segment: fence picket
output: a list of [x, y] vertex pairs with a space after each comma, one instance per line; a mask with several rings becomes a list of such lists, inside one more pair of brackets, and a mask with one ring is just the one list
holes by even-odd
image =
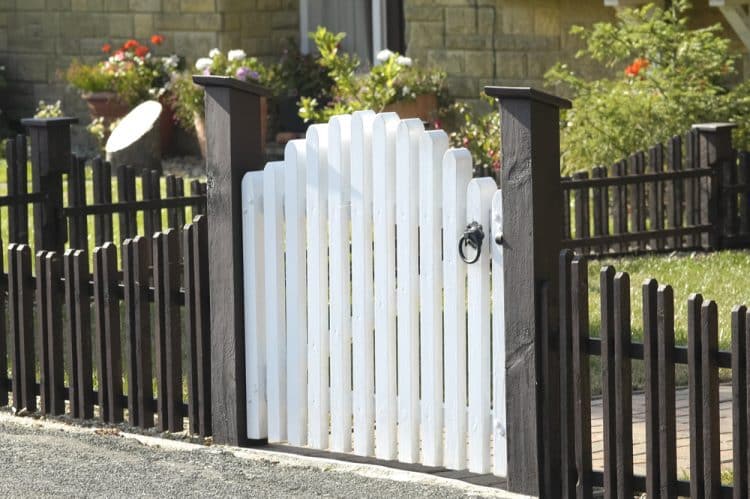
[[450, 468], [460, 470], [466, 467], [467, 402], [466, 377], [467, 360], [466, 353], [466, 266], [459, 264], [458, 241], [463, 233], [466, 216], [466, 191], [472, 175], [472, 159], [467, 149], [448, 149], [443, 159], [443, 233], [444, 305], [445, 399], [445, 448], [444, 465]]
[[617, 463], [616, 469], [617, 477], [617, 496], [624, 498], [632, 494], [633, 462], [632, 405], [632, 384], [630, 352], [631, 338], [630, 282], [628, 274], [620, 272], [615, 276], [613, 293], [614, 305], [614, 378], [616, 406], [615, 420]]
[[[750, 192], [739, 192], [739, 209], [738, 213], [739, 221], [739, 225], [738, 230], [741, 236], [750, 234]], [[746, 151], [739, 152], [739, 162], [737, 172], [737, 184], [744, 187], [750, 186], [750, 154]]]
[[329, 242], [330, 276], [330, 344], [331, 436], [331, 450], [339, 452], [350, 452], [352, 444], [352, 388], [351, 371], [352, 366], [351, 347], [352, 341], [350, 263], [350, 226], [351, 222], [350, 205], [350, 163], [351, 115], [334, 116], [329, 122], [328, 147], [329, 174], [328, 191], [328, 215], [330, 223]]
[[39, 390], [47, 398], [43, 402], [44, 413], [56, 415], [65, 413], [63, 344], [62, 326], [59, 319], [61, 315], [61, 298], [58, 290], [61, 274], [59, 256], [54, 252], [49, 251], [38, 254], [37, 261], [37, 314], [39, 318], [38, 323], [40, 327], [39, 343], [41, 355], [40, 366], [41, 375], [40, 380], [44, 385], [44, 389]]
[[288, 420], [287, 439], [293, 445], [301, 446], [307, 444], [307, 322], [306, 241], [305, 211], [306, 207], [306, 145], [304, 140], [292, 140], [285, 146], [284, 161], [285, 165], [284, 174], [286, 233], [286, 303], [291, 304], [286, 309], [287, 339], [287, 413]]
[[[683, 186], [683, 182], [676, 178], [671, 181], [668, 193], [669, 197], [667, 203], [668, 217], [668, 227], [673, 228], [682, 227]], [[667, 161], [669, 170], [674, 172], [682, 170], [682, 139], [679, 135], [670, 139], [668, 143]], [[682, 246], [683, 236], [674, 236], [671, 245], [671, 249], [676, 249]]]
[[[656, 181], [649, 184], [648, 189], [648, 204], [649, 212], [650, 230], [659, 230], [663, 229], [663, 183]], [[664, 153], [663, 146], [660, 144], [649, 149], [649, 160], [650, 168], [652, 173], [661, 173], [663, 170], [663, 163]], [[651, 249], [662, 250], [665, 239], [660, 238], [651, 239]]]
[[25, 409], [31, 412], [37, 410], [35, 390], [36, 368], [35, 341], [33, 323], [33, 290], [31, 284], [31, 252], [29, 246], [25, 244], [10, 244], [8, 252], [10, 266], [9, 271], [10, 321], [14, 340], [13, 375], [13, 385], [14, 407], [18, 410]]
[[[122, 165], [117, 168], [118, 190], [118, 202], [126, 202], [135, 201], [135, 172], [132, 166], [128, 165]], [[138, 234], [136, 212], [131, 210], [123, 210], [119, 212], [119, 240], [122, 241], [134, 237]]]
[[648, 279], [642, 286], [643, 334], [645, 386], [645, 402], [646, 410], [645, 414], [646, 432], [646, 492], [649, 497], [657, 497], [660, 485], [660, 463], [659, 392], [659, 365], [658, 348], [659, 342], [657, 298], [658, 282], [654, 279]]
[[675, 339], [674, 326], [674, 295], [672, 287], [663, 285], [658, 287], [657, 296], [658, 340], [658, 392], [659, 462], [660, 493], [663, 498], [673, 498], [677, 496], [676, 484], [677, 478], [676, 431], [675, 373], [674, 352]]
[[383, 113], [377, 115], [373, 123], [372, 152], [373, 187], [374, 253], [374, 276], [375, 377], [376, 389], [375, 411], [376, 415], [376, 442], [375, 455], [381, 459], [395, 459], [397, 455], [397, 403], [396, 284], [395, 265], [396, 249], [392, 243], [395, 239], [395, 163], [396, 133], [400, 121], [396, 113]]
[[[9, 350], [7, 341], [8, 337], [8, 332], [6, 322], [6, 318], [10, 313], [0, 315], [0, 406], [8, 405], [8, 394], [10, 391], [10, 381], [8, 378], [8, 358]], [[6, 293], [0, 293], [0, 310], [6, 310], [6, 304], [8, 307], [8, 311], [10, 311], [10, 305], [6, 300]], [[2, 252], [0, 252], [0, 275], [5, 273], [3, 262]], [[9, 258], [8, 267], [13, 266]], [[2, 240], [0, 240], [0, 247], [2, 244]]]
[[99, 403], [102, 419], [111, 423], [118, 423], [123, 421], [120, 322], [119, 300], [116, 289], [118, 284], [117, 259], [116, 247], [111, 242], [107, 242], [101, 247], [94, 250], [94, 261], [95, 317], [97, 333], [97, 349], [99, 384]]
[[352, 290], [353, 392], [354, 441], [353, 448], [355, 453], [364, 456], [374, 456], [374, 358], [373, 273], [373, 215], [372, 128], [376, 113], [369, 111], [358, 111], [352, 114], [351, 147], [351, 215], [352, 223], [351, 248], [352, 270], [351, 284]]
[[306, 155], [307, 163], [307, 230], [308, 252], [307, 269], [308, 287], [311, 291], [308, 295], [308, 409], [309, 443], [313, 448], [324, 449], [329, 446], [329, 352], [330, 346], [328, 300], [329, 296], [327, 243], [328, 239], [328, 230], [327, 187], [329, 179], [328, 154], [328, 124], [312, 126], [308, 129], [306, 139], [307, 151]]
[[442, 193], [443, 169], [442, 160], [448, 148], [448, 136], [442, 129], [422, 132], [419, 145], [419, 273], [420, 327], [420, 354], [422, 403], [420, 417], [423, 463], [429, 466], [438, 466], [443, 464], [443, 317], [443, 280], [441, 235], [443, 198]]
[[600, 275], [601, 303], [601, 344], [602, 388], [603, 426], [604, 456], [604, 488], [606, 497], [614, 497], [617, 489], [617, 470], [618, 466], [617, 455], [617, 428], [616, 424], [617, 412], [615, 380], [614, 344], [615, 340], [614, 333], [615, 327], [614, 308], [614, 277], [615, 271], [613, 267], [607, 266], [602, 268]]
[[[567, 499], [572, 499], [576, 494], [577, 471], [576, 466], [575, 441], [574, 400], [574, 384], [572, 354], [573, 356], [572, 321], [573, 314], [572, 305], [572, 296], [574, 292], [572, 285], [571, 264], [574, 254], [571, 249], [562, 250], [558, 260], [559, 266], [559, 314], [560, 342], [559, 349], [560, 371], [560, 417], [561, 439], [561, 496]], [[493, 334], [493, 348], [497, 345]], [[493, 287], [494, 283], [494, 260], [493, 262]], [[497, 441], [494, 448], [497, 455]], [[493, 369], [497, 370], [496, 364]], [[504, 366], [504, 356], [502, 362]]]
[[573, 391], [573, 407], [575, 431], [575, 459], [578, 476], [576, 487], [576, 494], [578, 498], [588, 498], [592, 497], [591, 417], [590, 369], [587, 354], [587, 342], [589, 335], [588, 278], [588, 267], [587, 260], [583, 257], [575, 257], [571, 265], [571, 283], [572, 337]]
[[264, 277], [263, 230], [263, 171], [246, 173], [242, 180], [243, 267], [244, 277], [244, 301], [245, 349], [247, 406], [247, 438], [254, 440], [267, 438], [267, 414], [265, 376], [266, 365], [265, 344], [265, 294], [263, 290]]
[[284, 247], [283, 242], [284, 219], [283, 206], [284, 202], [283, 179], [285, 163], [280, 161], [266, 163], [263, 176], [263, 194], [265, 281], [266, 312], [267, 370], [268, 437], [269, 441], [282, 441], [287, 439], [286, 372], [286, 349], [287, 345], [285, 311]]
[[419, 365], [419, 248], [418, 244], [419, 200], [419, 140], [424, 128], [421, 119], [415, 118], [401, 121], [398, 126], [396, 138], [395, 186], [396, 192], [396, 233], [397, 249], [396, 254], [397, 298], [396, 311], [398, 319], [398, 457], [401, 462], [414, 463], [419, 459], [420, 414]]
[[498, 235], [502, 235], [502, 190], [497, 190], [492, 199], [491, 231], [488, 235], [491, 252], [492, 276], [492, 385], [493, 389], [492, 398], [492, 426], [494, 449], [494, 456], [493, 471], [496, 476], [507, 476], [507, 426], [506, 403], [505, 358], [505, 330], [503, 253], [502, 242], [497, 239]]
[[703, 426], [703, 471], [705, 483], [705, 492], [710, 497], [719, 497], [721, 492], [721, 473], [719, 419], [719, 391], [718, 368], [716, 357], [718, 350], [718, 315], [716, 303], [712, 300], [703, 303], [701, 310], [701, 366]]
[[[701, 307], [704, 300], [700, 294], [691, 294], [688, 300], [688, 356], [689, 412], [690, 469], [690, 496], [695, 497], [703, 497], [704, 493], [703, 459], [704, 451], [702, 438], [703, 418], [702, 401], [703, 397], [702, 388], [702, 375], [701, 364], [702, 360], [701, 329]], [[691, 193], [692, 188], [689, 183], [685, 189]]]
[[491, 326], [490, 305], [491, 301], [490, 288], [490, 275], [491, 209], [492, 198], [497, 189], [495, 182], [492, 178], [471, 179], [467, 191], [466, 223], [478, 221], [487, 232], [482, 242], [479, 260], [467, 268], [468, 289], [467, 293], [468, 313], [467, 339], [468, 347], [469, 454], [469, 470], [478, 473], [488, 473], [490, 469], [490, 431], [491, 411], [490, 405], [491, 385], [491, 347], [490, 342]]
[[87, 253], [83, 250], [77, 250], [69, 249], [64, 256], [65, 294], [65, 315], [68, 326], [68, 348], [70, 391], [69, 396], [72, 417], [76, 418], [89, 419], [93, 417], [92, 358], [90, 327], [90, 298], [88, 285], [89, 271]]
[[747, 388], [745, 384], [747, 374], [746, 365], [746, 349], [747, 309], [744, 305], [733, 307], [732, 312], [732, 327], [731, 347], [732, 369], [732, 434], [733, 464], [732, 468], [733, 474], [733, 497], [738, 499], [747, 495], [748, 477], [747, 445], [748, 431], [747, 396]]

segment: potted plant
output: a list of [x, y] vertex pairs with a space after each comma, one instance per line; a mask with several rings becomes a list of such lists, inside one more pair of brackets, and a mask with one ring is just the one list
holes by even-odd
[[311, 36], [320, 54], [317, 62], [327, 70], [328, 75], [335, 83], [331, 90], [331, 101], [324, 105], [312, 97], [301, 97], [300, 102], [300, 116], [307, 121], [316, 122], [327, 122], [331, 116], [366, 109], [397, 112], [403, 117], [418, 117], [424, 121], [431, 122], [437, 118], [438, 105], [442, 92], [445, 73], [437, 69], [421, 68], [410, 58], [388, 50], [381, 51], [377, 56], [378, 63], [365, 73], [358, 73], [360, 63], [357, 57], [340, 51], [340, 43], [346, 37], [345, 33], [333, 34], [321, 26]]
[[164, 106], [161, 122], [163, 142], [168, 142], [172, 131], [173, 113], [166, 97], [169, 90], [170, 75], [182, 65], [182, 59], [176, 55], [165, 57], [153, 56], [153, 49], [164, 42], [163, 36], [156, 35], [151, 36], [149, 45], [143, 44], [132, 38], [116, 49], [109, 43], [105, 43], [101, 49], [107, 59], [94, 64], [85, 64], [75, 59], [66, 72], [67, 81], [81, 92], [82, 98], [86, 101], [92, 120], [100, 119], [107, 126], [116, 120], [123, 117], [128, 111], [141, 102], [152, 99], [160, 100]]
[[[211, 75], [230, 76], [242, 81], [250, 81], [260, 84], [270, 86], [271, 78], [271, 73], [256, 57], [248, 57], [244, 50], [239, 49], [229, 50], [225, 55], [220, 49], [214, 48], [209, 52], [208, 57], [199, 58], [195, 64], [195, 68], [200, 74]], [[185, 130], [195, 130], [202, 155], [206, 157], [206, 141], [204, 117], [204, 92], [203, 88], [193, 83], [191, 71], [179, 73], [173, 73], [171, 86], [176, 119]], [[261, 121], [265, 127], [267, 119], [267, 105], [266, 98], [261, 98], [261, 113], [266, 116]], [[265, 128], [261, 133], [265, 137]]]

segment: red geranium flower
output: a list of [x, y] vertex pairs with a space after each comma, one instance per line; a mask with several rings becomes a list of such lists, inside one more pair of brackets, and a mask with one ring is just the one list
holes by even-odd
[[132, 39], [130, 39], [124, 43], [122, 48], [125, 50], [129, 50], [139, 46], [139, 44], [136, 40]]
[[134, 54], [138, 57], [145, 57], [148, 52], [149, 52], [149, 48], [147, 46], [139, 45], [135, 48]]
[[158, 34], [155, 34], [151, 36], [151, 43], [155, 45], [159, 45], [164, 42], [164, 38], [163, 36]]
[[644, 58], [636, 58], [634, 62], [625, 69], [625, 74], [630, 77], [637, 77], [641, 71], [649, 66], [649, 61]]
[[105, 43], [101, 48], [102, 52], [107, 53], [109, 53], [112, 49], [112, 48], [111, 44], [107, 43]]

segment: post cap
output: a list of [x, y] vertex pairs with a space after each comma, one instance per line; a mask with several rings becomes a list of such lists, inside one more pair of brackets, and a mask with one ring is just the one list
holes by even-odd
[[559, 108], [568, 109], [572, 107], [571, 101], [551, 94], [540, 91], [530, 87], [515, 87], [493, 86], [487, 86], [483, 88], [486, 95], [499, 99], [526, 99], [554, 106]]
[[78, 123], [78, 118], [72, 117], [53, 117], [49, 118], [27, 118], [21, 120], [21, 124], [26, 127], [54, 127], [74, 124]]
[[208, 75], [193, 75], [193, 81], [197, 84], [206, 87], [219, 87], [230, 88], [260, 96], [271, 97], [271, 91], [267, 88], [261, 85], [249, 82], [239, 80], [230, 76]]
[[738, 126], [736, 123], [726, 122], [718, 122], [714, 123], [706, 123], [696, 124], [692, 125], [692, 129], [699, 131], [706, 132], [716, 132], [720, 130], [727, 129], [732, 129]]

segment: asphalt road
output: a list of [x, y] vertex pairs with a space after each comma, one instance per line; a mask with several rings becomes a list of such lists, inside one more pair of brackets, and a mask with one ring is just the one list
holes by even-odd
[[273, 454], [267, 459], [237, 457], [231, 448], [182, 445], [164, 447], [144, 444], [132, 438], [125, 438], [116, 431], [66, 428], [59, 424], [40, 423], [26, 418], [14, 418], [6, 414], [0, 414], [0, 497], [54, 496], [59, 497], [207, 496], [242, 496], [265, 497], [314, 496], [347, 497], [456, 497], [494, 494], [459, 483], [417, 483], [409, 481], [378, 478], [340, 469], [336, 464], [287, 462], [285, 458]]

